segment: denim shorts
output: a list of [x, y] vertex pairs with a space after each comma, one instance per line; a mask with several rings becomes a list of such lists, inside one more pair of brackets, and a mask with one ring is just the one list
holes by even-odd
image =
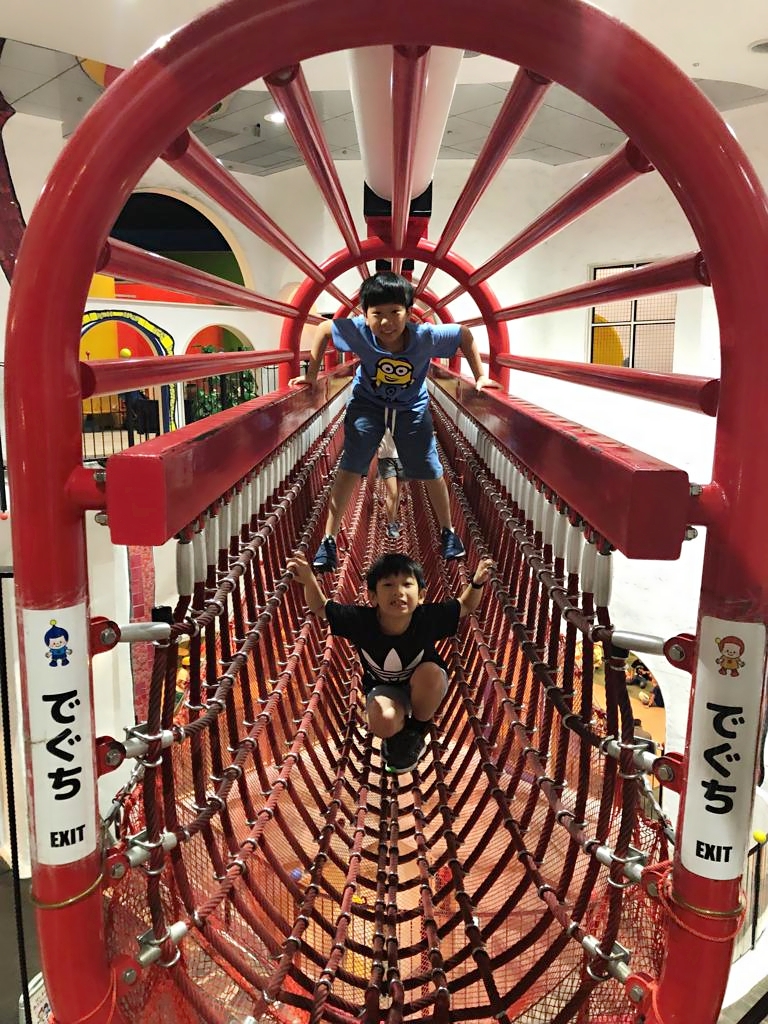
[[428, 406], [422, 410], [400, 409], [376, 405], [352, 396], [347, 407], [344, 424], [345, 436], [340, 468], [357, 475], [366, 475], [387, 426], [392, 433], [405, 476], [409, 479], [426, 480], [442, 477], [443, 471], [437, 452], [431, 415]]

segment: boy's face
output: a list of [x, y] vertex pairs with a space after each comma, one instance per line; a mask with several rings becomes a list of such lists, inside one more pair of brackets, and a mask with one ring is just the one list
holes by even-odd
[[369, 306], [365, 313], [366, 322], [372, 332], [383, 348], [392, 351], [396, 349], [405, 330], [408, 316], [408, 311], [405, 306], [398, 304], [384, 304]]
[[372, 606], [388, 617], [410, 617], [418, 605], [424, 602], [424, 589], [420, 590], [416, 578], [409, 574], [401, 573], [393, 576], [386, 577], [378, 581], [375, 591], [369, 591], [369, 600]]

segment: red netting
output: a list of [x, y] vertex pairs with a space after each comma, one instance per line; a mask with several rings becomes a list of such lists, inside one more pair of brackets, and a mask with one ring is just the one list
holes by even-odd
[[[409, 1021], [628, 1022], [636, 1017], [621, 982], [630, 971], [658, 974], [664, 935], [658, 907], [637, 883], [643, 866], [668, 857], [664, 822], [645, 817], [646, 798], [621, 660], [605, 657], [605, 711], [593, 709], [594, 627], [609, 626], [608, 614], [580, 584], [579, 563], [600, 577], [611, 557], [597, 537], [582, 545], [583, 523], [553, 507], [475, 424], [469, 424], [472, 446], [438, 407], [435, 414], [452, 497], [454, 521], [468, 544], [468, 568], [489, 552], [497, 568], [479, 611], [443, 649], [452, 680], [418, 771], [400, 778], [383, 773], [378, 742], [365, 729], [355, 654], [302, 607], [302, 594], [285, 573], [286, 558], [299, 542], [313, 551], [342, 431], [338, 422], [313, 443], [302, 439], [213, 511], [202, 532], [181, 540], [195, 554], [196, 590], [180, 597], [172, 644], [156, 650], [143, 755], [111, 821], [117, 843], [134, 865], [108, 894], [110, 951], [134, 956], [139, 935], [147, 965], [123, 1002], [127, 1018], [138, 1024], [173, 1021]], [[385, 540], [382, 502], [373, 477], [364, 482], [344, 521], [341, 570], [325, 585], [344, 601], [363, 600], [365, 567], [385, 546], [409, 551], [425, 566], [430, 600], [456, 592], [467, 578], [464, 563], [444, 563], [436, 555], [436, 525], [420, 483], [406, 486], [401, 539]], [[178, 694], [179, 641], [188, 640], [189, 677]]]

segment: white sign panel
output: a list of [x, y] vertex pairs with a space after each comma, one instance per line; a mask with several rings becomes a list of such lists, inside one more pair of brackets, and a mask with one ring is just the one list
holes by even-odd
[[96, 848], [96, 803], [93, 764], [93, 737], [90, 712], [86, 605], [80, 605], [49, 610], [22, 610], [22, 619], [29, 700], [29, 721], [34, 792], [34, 818], [37, 858], [43, 865], [60, 865], [80, 860]]
[[706, 878], [724, 880], [737, 878], [742, 872], [749, 831], [754, 781], [755, 755], [760, 727], [760, 710], [766, 638], [765, 625], [758, 623], [743, 623], [704, 617], [701, 624], [693, 717], [688, 755], [688, 773], [681, 846], [681, 860], [686, 869]]

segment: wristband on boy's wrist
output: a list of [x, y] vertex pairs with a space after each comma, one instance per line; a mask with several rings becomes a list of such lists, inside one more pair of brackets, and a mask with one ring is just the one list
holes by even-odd
[[470, 583], [470, 587], [477, 590], [481, 589], [485, 586], [485, 581], [478, 583], [473, 580]]

